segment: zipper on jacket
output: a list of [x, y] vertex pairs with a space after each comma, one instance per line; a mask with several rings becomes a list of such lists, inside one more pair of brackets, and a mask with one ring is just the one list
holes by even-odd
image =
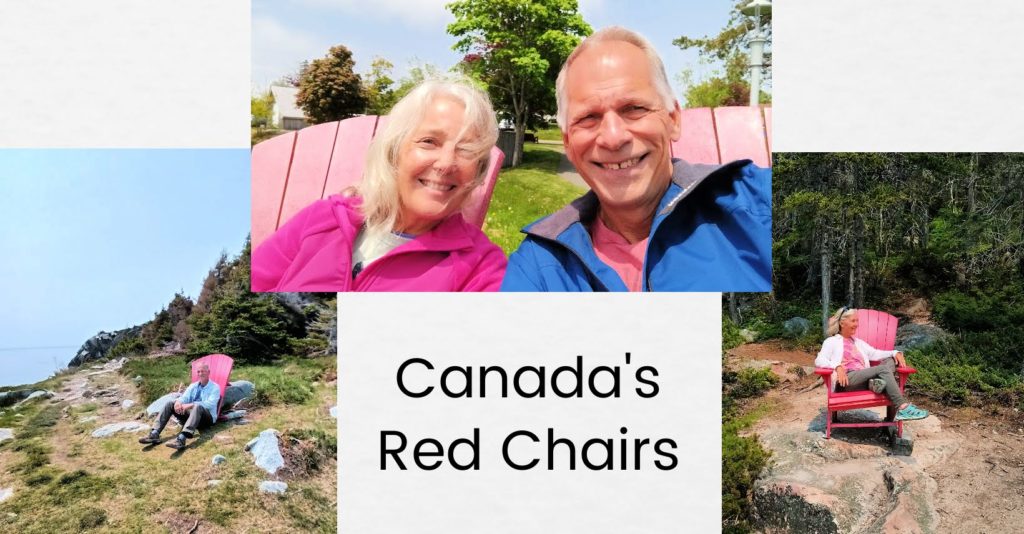
[[609, 292], [608, 288], [603, 283], [589, 267], [580, 254], [575, 249], [560, 241], [543, 236], [531, 233], [530, 235], [555, 244], [564, 249], [569, 251], [579, 262], [590, 279], [598, 285], [601, 286], [601, 290], [605, 292]]

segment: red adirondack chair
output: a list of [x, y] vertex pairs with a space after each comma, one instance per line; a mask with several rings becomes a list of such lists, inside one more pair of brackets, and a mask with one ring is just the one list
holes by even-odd
[[191, 382], [195, 382], [199, 380], [198, 373], [198, 365], [201, 363], [206, 363], [210, 370], [210, 380], [217, 384], [220, 388], [220, 400], [218, 406], [218, 420], [224, 420], [222, 410], [226, 389], [229, 382], [229, 378], [233, 365], [233, 359], [227, 355], [221, 354], [211, 354], [195, 360], [191, 362]]
[[[345, 188], [359, 182], [365, 165], [365, 155], [372, 137], [387, 123], [387, 116], [362, 116], [334, 122], [315, 125], [266, 140], [254, 146], [251, 161], [252, 190], [251, 231], [252, 247], [256, 247], [293, 216], [312, 202], [340, 192]], [[489, 167], [483, 184], [474, 191], [461, 211], [467, 222], [479, 226], [483, 224], [500, 168], [505, 156], [497, 147], [492, 147]]]
[[[833, 369], [818, 367], [814, 372], [823, 378], [827, 396], [826, 415], [826, 439], [829, 439], [833, 428], [853, 428], [894, 426], [897, 430], [897, 436], [902, 436], [903, 425], [902, 421], [895, 421], [896, 408], [885, 394], [877, 394], [869, 390], [862, 391], [840, 392], [833, 391], [832, 384]], [[898, 319], [887, 313], [874, 310], [858, 309], [858, 328], [855, 335], [873, 347], [883, 350], [894, 350]], [[885, 406], [887, 409], [886, 420], [879, 422], [838, 423], [838, 411]], [[909, 367], [897, 367], [897, 378], [901, 392], [904, 391], [907, 380], [910, 374], [916, 373], [916, 369]], [[873, 366], [882, 362], [871, 362]]]
[[[330, 196], [359, 181], [365, 164], [365, 154], [371, 139], [386, 124], [387, 116], [366, 116], [312, 126], [263, 141], [253, 147], [251, 172], [252, 182], [251, 237], [253, 249], [300, 210], [314, 201]], [[673, 155], [694, 163], [720, 163], [740, 159], [752, 159], [758, 166], [767, 167], [771, 165], [771, 108], [749, 107], [682, 109], [682, 136], [672, 146]], [[484, 184], [475, 191], [463, 210], [463, 216], [471, 223], [482, 227], [504, 155], [496, 146], [491, 152], [491, 162]]]

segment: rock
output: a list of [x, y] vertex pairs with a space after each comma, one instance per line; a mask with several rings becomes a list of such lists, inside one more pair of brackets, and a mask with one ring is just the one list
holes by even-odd
[[255, 393], [255, 387], [253, 383], [241, 380], [231, 382], [225, 390], [224, 397], [224, 407], [230, 407], [243, 400], [248, 399], [253, 397]]
[[337, 418], [337, 406], [332, 406], [329, 410], [330, 416], [334, 418]]
[[32, 390], [13, 390], [15, 391], [0, 392], [0, 407], [3, 407], [12, 405], [27, 398], [32, 392]]
[[[2, 502], [13, 496], [13, 488], [0, 488], [0, 502]], [[12, 516], [8, 513], [8, 517]]]
[[142, 423], [133, 421], [131, 422], [126, 422], [112, 423], [99, 428], [93, 431], [91, 435], [95, 438], [105, 438], [122, 431], [127, 432], [137, 432], [150, 430], [149, 425]]
[[239, 420], [243, 418], [246, 414], [248, 410], [234, 410], [221, 414], [220, 418], [226, 420]]
[[221, 484], [223, 480], [215, 479], [211, 479], [213, 480], [208, 480], [207, 483], [208, 487], [215, 487]]
[[218, 465], [225, 462], [227, 460], [225, 456], [218, 454], [212, 457], [212, 465]]
[[902, 325], [897, 329], [896, 342], [896, 349], [901, 350], [906, 350], [926, 347], [950, 335], [942, 329], [936, 326], [925, 324], [911, 324]]
[[108, 332], [102, 331], [85, 341], [73, 359], [68, 363], [68, 367], [78, 367], [85, 364], [103, 358], [118, 343], [123, 340], [138, 337], [142, 329], [142, 325], [113, 332]]
[[42, 390], [36, 390], [31, 393], [20, 402], [17, 404], [20, 405], [26, 403], [34, 399], [41, 398], [51, 398], [55, 395], [53, 392]]
[[759, 333], [745, 328], [739, 331], [740, 336], [744, 339], [745, 342], [750, 343], [754, 342], [757, 338]]
[[7, 428], [0, 428], [0, 442], [10, 439], [14, 439], [13, 429]]
[[787, 337], [794, 338], [800, 337], [810, 332], [811, 324], [809, 320], [801, 317], [793, 317], [783, 323], [784, 332]]
[[136, 385], [141, 384], [142, 380], [143, 382], [143, 377], [140, 375], [136, 375], [132, 380], [132, 382], [136, 384]]
[[97, 416], [87, 416], [79, 419], [79, 423], [88, 423], [99, 419], [99, 417]]
[[267, 429], [260, 432], [258, 436], [246, 444], [245, 450], [251, 453], [254, 458], [255, 465], [260, 468], [271, 474], [275, 474], [277, 470], [284, 466], [284, 460], [280, 452], [279, 446], [278, 433], [275, 429]]
[[135, 401], [129, 399], [125, 399], [120, 403], [122, 411], [123, 410], [127, 410], [131, 408], [131, 407], [135, 405]]
[[240, 419], [236, 419], [235, 422], [236, 425], [246, 425], [251, 423], [251, 421], [247, 419], [242, 418]]
[[147, 415], [151, 416], [160, 414], [162, 412], [164, 405], [177, 399], [182, 394], [175, 392], [167, 394], [152, 402], [146, 409]]
[[284, 494], [288, 487], [285, 482], [275, 481], [262, 481], [259, 486], [260, 491], [264, 493], [277, 494]]

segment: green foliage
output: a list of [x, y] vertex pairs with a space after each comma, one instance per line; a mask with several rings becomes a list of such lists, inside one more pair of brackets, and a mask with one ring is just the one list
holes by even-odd
[[526, 145], [523, 163], [519, 167], [501, 170], [485, 221], [484, 231], [490, 240], [502, 248], [508, 255], [517, 248], [524, 236], [520, 231], [522, 227], [561, 208], [586, 191], [557, 177], [556, 172], [562, 154], [546, 145]]
[[141, 376], [142, 380], [137, 387], [143, 402], [148, 404], [169, 392], [175, 390], [179, 384], [187, 385], [190, 381], [191, 371], [188, 363], [190, 359], [184, 356], [170, 356], [157, 358], [139, 359], [130, 359], [125, 363], [120, 372], [125, 376], [130, 377]]
[[722, 514], [723, 532], [750, 532], [750, 501], [754, 484], [770, 460], [770, 452], [762, 448], [756, 435], [740, 435], [765, 413], [765, 409], [744, 404], [754, 397], [760, 396], [778, 382], [778, 378], [768, 369], [743, 368], [738, 372], [729, 371], [723, 364], [722, 481]]
[[344, 119], [365, 111], [367, 103], [363, 90], [361, 77], [353, 71], [354, 63], [351, 52], [344, 46], [338, 45], [331, 48], [326, 56], [312, 61], [301, 73], [296, 103], [303, 111], [311, 124], [316, 124]]
[[723, 349], [727, 350], [741, 345], [746, 342], [740, 333], [740, 328], [727, 316], [722, 316], [722, 339]]
[[363, 76], [363, 91], [366, 98], [366, 115], [387, 115], [398, 99], [393, 86], [395, 82], [391, 77], [391, 72], [395, 65], [383, 57], [375, 57], [371, 63], [371, 70]]
[[133, 337], [129, 338], [124, 338], [111, 348], [107, 355], [108, 358], [117, 358], [123, 356], [135, 356], [145, 354], [147, 349], [146, 344], [140, 337]]
[[778, 383], [778, 377], [768, 368], [744, 368], [739, 371], [731, 374], [727, 372], [723, 374], [723, 381], [729, 388], [728, 395], [733, 399], [741, 399], [762, 396], [765, 392]]
[[269, 90], [259, 95], [251, 97], [251, 126], [258, 128], [265, 128], [272, 125], [273, 106], [274, 102], [273, 94]]
[[[516, 127], [517, 135], [523, 133], [532, 114], [554, 113], [554, 83], [561, 65], [581, 39], [591, 33], [592, 29], [579, 14], [576, 0], [457, 0], [446, 6], [457, 19], [447, 27], [447, 32], [458, 39], [452, 49], [466, 54], [463, 59], [463, 69], [486, 84], [497, 112], [510, 119]], [[517, 166], [522, 159], [521, 136], [511, 157], [513, 166]]]
[[[923, 349], [908, 351], [908, 360], [918, 371], [908, 383], [908, 389], [946, 404], [957, 405], [981, 405], [989, 402], [1004, 405], [1019, 403], [1024, 398], [1021, 394], [1021, 362], [1019, 348], [1019, 336], [1023, 333], [1020, 329], [1008, 333], [1012, 337], [1002, 337], [990, 332], [978, 333], [968, 333], [943, 339]], [[1001, 360], [1004, 365], [993, 365], [991, 360]]]

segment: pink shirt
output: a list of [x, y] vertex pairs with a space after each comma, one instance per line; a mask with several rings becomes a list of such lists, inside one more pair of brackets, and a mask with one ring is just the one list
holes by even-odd
[[600, 219], [600, 217], [596, 217], [590, 230], [595, 252], [599, 259], [616, 271], [619, 276], [631, 292], [639, 292], [642, 287], [642, 273], [644, 257], [647, 248], [648, 238], [631, 244], [622, 236], [606, 227]]
[[856, 347], [852, 339], [850, 338], [843, 338], [843, 355], [842, 364], [848, 372], [864, 369], [864, 359]]

